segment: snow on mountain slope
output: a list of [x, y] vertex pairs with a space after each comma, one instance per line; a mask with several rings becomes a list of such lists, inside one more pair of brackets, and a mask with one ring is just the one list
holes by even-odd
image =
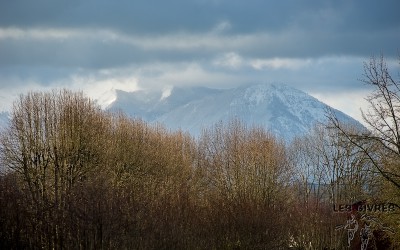
[[[301, 91], [283, 84], [261, 84], [257, 85], [242, 86], [237, 88], [223, 90], [198, 87], [194, 88], [174, 88], [168, 97], [162, 99], [162, 92], [149, 92], [143, 91], [129, 92], [118, 91], [116, 101], [109, 106], [111, 110], [119, 109], [132, 116], [138, 116], [150, 122], [161, 122], [171, 129], [182, 129], [188, 131], [195, 136], [198, 136], [203, 128], [207, 128], [220, 121], [227, 121], [236, 117], [250, 125], [254, 124], [263, 126], [276, 135], [288, 141], [295, 137], [306, 133], [318, 122], [326, 122], [325, 110], [327, 105], [319, 101], [315, 98]], [[336, 114], [342, 121], [360, 125], [357, 121], [335, 109]]]

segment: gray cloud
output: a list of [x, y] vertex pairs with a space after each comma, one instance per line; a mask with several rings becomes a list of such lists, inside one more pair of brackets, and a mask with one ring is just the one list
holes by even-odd
[[180, 61], [209, 60], [219, 53], [235, 52], [247, 57], [272, 58], [270, 57], [307, 58], [311, 57], [315, 58], [334, 55], [367, 56], [381, 53], [391, 56], [397, 52], [397, 43], [400, 39], [400, 32], [394, 32], [382, 31], [374, 33], [361, 33], [356, 36], [352, 34], [321, 32], [314, 37], [303, 31], [289, 30], [276, 33], [227, 34], [210, 31], [201, 33], [174, 33], [163, 35], [134, 35], [105, 30], [97, 30], [87, 29], [77, 30], [61, 29], [57, 30], [49, 29], [0, 29], [0, 65], [4, 67], [15, 65], [50, 65], [54, 67], [89, 68], [103, 68], [123, 66], [139, 63], [147, 63], [153, 61], [175, 62]]
[[[3, 30], [16, 29], [28, 33], [32, 30], [49, 32], [59, 30], [72, 31], [73, 35], [64, 37], [36, 37], [27, 35], [23, 37], [2, 39], [0, 33], [0, 65], [27, 64], [42, 64], [90, 68], [101, 68], [128, 64], [137, 62], [191, 60], [213, 56], [217, 53], [234, 51], [248, 57], [319, 57], [333, 55], [369, 56], [381, 52], [389, 56], [395, 56], [399, 48], [400, 32], [400, 16], [397, 12], [400, 8], [400, 2], [393, 0], [378, 2], [373, 0], [363, 1], [328, 0], [303, 2], [286, 0], [273, 3], [261, 0], [241, 1], [236, 0], [230, 1], [179, 0], [163, 1], [148, 0], [144, 1], [120, 1], [116, 2], [104, 0], [70, 1], [52, 1], [48, 0], [30, 1], [15, 0], [0, 2], [0, 26]], [[108, 32], [120, 37], [116, 39], [110, 38]], [[224, 29], [220, 24], [227, 24]]]

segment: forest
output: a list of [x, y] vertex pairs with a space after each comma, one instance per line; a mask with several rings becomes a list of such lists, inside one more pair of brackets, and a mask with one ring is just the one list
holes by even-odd
[[182, 131], [170, 131], [161, 124], [152, 124], [123, 114], [104, 111], [93, 101], [80, 92], [57, 90], [49, 92], [32, 92], [22, 95], [14, 103], [9, 124], [0, 134], [0, 249], [400, 249], [400, 146], [399, 111], [400, 107], [399, 82], [391, 78], [383, 58], [365, 64], [365, 82], [374, 87], [374, 92], [367, 98], [371, 108], [363, 114], [369, 130], [341, 123], [327, 109], [328, 123], [316, 125], [312, 132], [287, 144], [261, 127], [244, 125], [240, 120], [222, 121], [204, 130], [198, 139]]

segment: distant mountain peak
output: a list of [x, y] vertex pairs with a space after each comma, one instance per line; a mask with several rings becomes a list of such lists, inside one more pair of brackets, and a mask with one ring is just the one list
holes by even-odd
[[[117, 98], [108, 108], [112, 110], [119, 109], [132, 116], [138, 116], [149, 122], [161, 122], [171, 129], [182, 129], [190, 132], [195, 136], [199, 135], [202, 129], [213, 125], [220, 121], [227, 121], [234, 118], [239, 119], [246, 123], [260, 125], [280, 137], [288, 141], [295, 137], [309, 132], [316, 122], [326, 122], [326, 110], [328, 106], [315, 98], [302, 91], [285, 84], [257, 84], [240, 86], [236, 88], [226, 89], [216, 89], [201, 87], [171, 87], [162, 91], [139, 91], [131, 92], [117, 91]], [[358, 124], [355, 120], [339, 111], [335, 110], [338, 117], [343, 121]]]

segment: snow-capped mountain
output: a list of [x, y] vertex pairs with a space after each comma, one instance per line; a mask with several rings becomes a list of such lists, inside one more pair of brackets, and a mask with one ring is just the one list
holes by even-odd
[[[117, 91], [116, 100], [107, 108], [111, 110], [121, 110], [131, 116], [140, 117], [149, 122], [161, 122], [171, 129], [182, 129], [188, 131], [194, 136], [198, 136], [203, 128], [207, 128], [219, 122], [237, 118], [250, 125], [254, 124], [263, 126], [277, 136], [289, 141], [295, 137], [307, 133], [318, 122], [326, 122], [326, 109], [327, 105], [302, 91], [283, 84], [259, 84], [221, 90], [201, 87], [181, 88], [173, 88], [168, 96], [163, 96], [162, 92], [141, 90], [132, 92]], [[337, 116], [340, 120], [362, 126], [357, 121], [339, 111], [335, 110]]]

